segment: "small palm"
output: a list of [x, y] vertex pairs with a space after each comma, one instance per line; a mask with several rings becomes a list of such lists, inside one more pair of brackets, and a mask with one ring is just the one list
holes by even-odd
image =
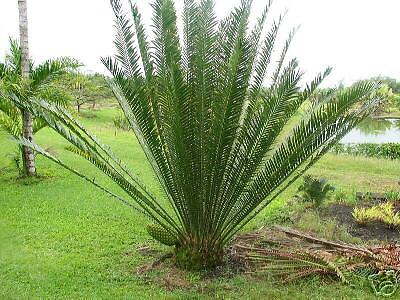
[[[0, 63], [0, 127], [9, 134], [16, 137], [22, 136], [22, 121], [21, 112], [7, 96], [11, 94], [18, 98], [26, 100], [34, 96], [42, 98], [54, 103], [65, 106], [68, 104], [69, 98], [60, 87], [55, 84], [55, 80], [65, 73], [80, 66], [78, 62], [69, 58], [61, 58], [52, 60], [48, 60], [36, 67], [31, 61], [30, 66], [30, 80], [24, 80], [21, 75], [21, 51], [17, 41], [10, 39], [10, 49], [3, 63]], [[35, 133], [41, 129], [47, 124], [40, 119], [35, 119], [33, 123], [33, 132]]]

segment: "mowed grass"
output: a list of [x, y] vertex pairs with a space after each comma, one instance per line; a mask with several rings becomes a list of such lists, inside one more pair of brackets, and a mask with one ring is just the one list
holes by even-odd
[[[202, 273], [184, 272], [183, 276], [190, 285], [182, 288], [171, 289], [162, 284], [164, 275], [158, 280], [161, 284], [155, 284], [145, 276], [136, 274], [136, 267], [149, 262], [151, 258], [143, 256], [136, 250], [145, 244], [162, 251], [168, 251], [168, 247], [163, 247], [152, 241], [145, 230], [146, 219], [80, 179], [41, 157], [37, 158], [37, 166], [44, 179], [33, 183], [17, 180], [15, 171], [3, 171], [0, 175], [0, 299], [42, 299], [46, 298], [69, 299], [83, 298], [88, 299], [208, 299], [375, 299], [369, 291], [352, 288], [338, 283], [315, 278], [285, 285], [278, 284], [266, 279], [255, 279], [242, 275], [216, 277], [212, 279], [203, 279]], [[327, 178], [335, 185], [347, 191], [381, 191], [398, 188], [400, 162], [376, 159], [345, 157], [327, 154], [309, 173]], [[116, 130], [111, 122], [117, 111], [109, 108], [93, 113], [85, 113], [82, 122], [108, 145], [157, 193], [162, 194], [145, 158], [132, 133]], [[46, 128], [35, 137], [37, 141], [68, 163], [90, 174], [99, 182], [107, 184], [108, 180], [97, 172], [93, 167], [64, 150], [66, 142]], [[246, 230], [260, 226], [288, 199], [292, 196], [296, 188], [295, 184], [270, 205]], [[2, 134], [0, 138], [0, 168], [8, 164], [7, 154], [15, 150], [15, 143]], [[112, 190], [119, 191], [112, 184]]]

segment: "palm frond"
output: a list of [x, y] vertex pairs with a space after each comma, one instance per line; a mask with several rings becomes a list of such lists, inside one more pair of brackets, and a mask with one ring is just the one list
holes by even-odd
[[125, 73], [129, 78], [134, 78], [140, 75], [139, 58], [138, 53], [134, 45], [134, 39], [133, 41], [134, 34], [132, 28], [132, 26], [128, 20], [126, 14], [122, 13], [122, 8], [121, 4], [119, 0], [110, 0], [115, 17], [115, 21], [114, 26], [117, 32], [115, 36], [114, 44], [117, 50], [117, 53], [115, 57], [116, 61], [122, 66]]
[[76, 175], [89, 182], [106, 193], [115, 198], [119, 201], [137, 211], [150, 218], [153, 218], [145, 212], [147, 211], [142, 210], [139, 208], [133, 205], [128, 201], [117, 194], [113, 192], [107, 188], [99, 184], [94, 178], [90, 178], [86, 176], [80, 172], [72, 168], [67, 165], [62, 161], [47, 151], [36, 144], [29, 141], [22, 137], [17, 139], [20, 144], [31, 148], [45, 157], [58, 164]]
[[7, 71], [7, 66], [3, 63], [0, 62], [0, 79], [4, 79], [2, 78], [6, 76], [8, 69]]
[[[350, 130], [373, 111], [380, 99], [375, 97], [370, 99], [371, 93], [379, 87], [374, 83], [368, 82], [361, 82], [350, 88], [338, 91], [334, 99], [309, 114], [309, 118], [301, 120], [288, 136], [274, 152], [271, 157], [263, 162], [255, 173], [251, 182], [242, 194], [232, 218], [227, 218], [227, 237], [232, 235], [229, 223], [234, 224], [238, 222], [243, 223], [235, 231], [250, 220], [256, 214], [278, 195], [275, 191], [281, 192], [280, 186], [290, 178], [285, 187], [301, 175], [336, 143]], [[362, 105], [355, 105], [360, 99], [364, 100]], [[265, 203], [255, 210], [263, 201]], [[255, 214], [248, 214], [254, 210]]]
[[[86, 159], [101, 170], [114, 181], [150, 216], [168, 230], [171, 230], [171, 225], [175, 230], [179, 231], [175, 221], [170, 217], [168, 213], [160, 204], [160, 200], [156, 198], [137, 176], [127, 168], [125, 164], [116, 157], [108, 147], [103, 144], [93, 135], [88, 132], [78, 121], [74, 119], [70, 113], [63, 108], [49, 103], [42, 100], [31, 99], [29, 103], [24, 102], [13, 96], [14, 101], [22, 108], [30, 111], [36, 116], [44, 120], [46, 124], [75, 146], [68, 148], [68, 150]], [[30, 144], [24, 144], [38, 150]], [[169, 228], [164, 222], [168, 222]]]
[[68, 57], [62, 57], [60, 58], [48, 60], [31, 70], [30, 77], [30, 81], [31, 89], [35, 90], [40, 87], [40, 86], [50, 82], [56, 78], [59, 77], [80, 67], [83, 65], [76, 60]]
[[17, 40], [13, 39], [10, 36], [9, 40], [10, 46], [9, 52], [6, 56], [5, 61], [5, 63], [11, 72], [19, 74], [21, 73], [21, 53], [19, 44]]
[[[46, 61], [37, 67], [30, 60], [30, 80], [24, 80], [21, 75], [20, 65], [21, 55], [21, 50], [17, 41], [10, 38], [10, 49], [6, 56], [5, 62], [0, 64], [0, 101], [0, 119], [1, 117], [0, 125], [7, 133], [15, 137], [22, 137], [22, 117], [21, 110], [17, 107], [12, 99], [13, 97], [18, 97], [27, 101], [29, 96], [35, 95], [38, 97], [57, 104], [66, 107], [71, 103], [71, 97], [54, 82], [61, 76], [76, 69], [81, 65], [77, 60], [66, 57]], [[35, 133], [46, 126], [47, 123], [42, 119], [38, 118], [33, 118], [33, 132]]]
[[10, 94], [0, 88], [0, 130], [4, 131], [8, 134], [15, 137], [22, 135], [22, 120], [20, 116], [20, 111], [14, 104], [10, 98]]
[[8, 134], [12, 136], [17, 137], [22, 135], [22, 123], [20, 119], [19, 118], [15, 119], [4, 113], [0, 111], [0, 130], [2, 130]]
[[73, 97], [65, 89], [60, 87], [60, 84], [56, 84], [50, 83], [43, 86], [37, 90], [35, 94], [37, 98], [44, 99], [48, 102], [57, 104], [58, 105], [66, 108], [70, 106], [70, 105], [73, 101]]

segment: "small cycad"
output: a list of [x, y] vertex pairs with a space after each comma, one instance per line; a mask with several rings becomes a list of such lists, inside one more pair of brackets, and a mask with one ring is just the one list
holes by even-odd
[[313, 204], [313, 206], [318, 207], [329, 197], [330, 193], [336, 189], [328, 183], [326, 179], [321, 178], [315, 178], [309, 175], [305, 175], [303, 178], [303, 183], [299, 186], [298, 190], [301, 201], [302, 200]]

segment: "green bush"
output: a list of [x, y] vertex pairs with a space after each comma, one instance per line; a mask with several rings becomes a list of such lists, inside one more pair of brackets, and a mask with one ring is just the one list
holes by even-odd
[[121, 113], [114, 117], [113, 122], [113, 123], [116, 128], [128, 131], [131, 129], [130, 125], [128, 120], [123, 113]]
[[349, 198], [350, 198], [349, 196], [344, 190], [340, 189], [338, 190], [336, 190], [333, 197], [335, 202], [338, 203], [344, 203], [348, 202]]

